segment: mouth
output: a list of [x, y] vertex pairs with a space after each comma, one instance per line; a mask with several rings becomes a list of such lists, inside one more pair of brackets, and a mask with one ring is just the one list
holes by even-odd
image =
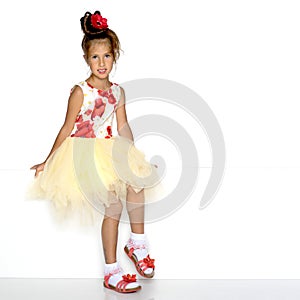
[[107, 69], [99, 69], [96, 71], [100, 74], [105, 74]]

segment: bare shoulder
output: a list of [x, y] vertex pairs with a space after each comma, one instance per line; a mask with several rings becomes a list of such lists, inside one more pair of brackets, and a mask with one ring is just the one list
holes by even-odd
[[119, 90], [120, 88], [119, 100], [116, 107], [116, 111], [117, 113], [120, 109], [121, 107], [123, 111], [124, 108], [125, 110], [125, 93], [124, 89], [120, 86], [118, 84]]
[[125, 92], [124, 88], [120, 86], [120, 91], [121, 99], [124, 98], [125, 98]]
[[125, 103], [125, 92], [123, 88], [124, 87], [119, 86], [120, 88], [120, 96], [117, 108], [122, 107], [124, 107]]
[[81, 106], [83, 102], [84, 96], [83, 92], [80, 86], [75, 85], [72, 89], [71, 92], [69, 99], [69, 101], [70, 105]]
[[77, 85], [76, 85], [72, 88], [71, 92], [71, 96], [79, 97], [83, 97], [83, 92], [81, 87]]
[[120, 126], [118, 125], [125, 123], [127, 119], [126, 113], [125, 102], [125, 93], [124, 89], [120, 86], [120, 99], [117, 105], [116, 109], [116, 113], [117, 117], [118, 127]]
[[77, 116], [81, 108], [84, 98], [83, 92], [80, 86], [74, 86], [71, 91], [68, 102], [68, 106], [65, 121], [64, 126], [70, 130], [72, 130], [73, 127]]

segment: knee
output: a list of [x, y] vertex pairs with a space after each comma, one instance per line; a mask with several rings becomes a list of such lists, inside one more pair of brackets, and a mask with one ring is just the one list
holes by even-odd
[[119, 199], [119, 201], [113, 204], [112, 205], [114, 210], [118, 213], [122, 213], [123, 207], [123, 205], [121, 201]]
[[133, 188], [133, 187], [129, 185], [127, 188], [127, 196], [131, 197], [142, 196], [143, 196], [144, 192], [144, 190], [143, 187], [140, 191], [136, 192]]
[[132, 186], [129, 185], [127, 188], [127, 193], [132, 194], [130, 193], [135, 193], [134, 188], [133, 190]]
[[105, 209], [105, 213], [106, 217], [113, 217], [121, 215], [123, 209], [123, 205], [121, 201], [119, 200], [118, 202], [110, 204], [110, 206]]

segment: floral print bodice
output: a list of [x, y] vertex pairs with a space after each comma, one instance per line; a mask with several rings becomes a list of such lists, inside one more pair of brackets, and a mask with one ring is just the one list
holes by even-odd
[[80, 111], [77, 116], [74, 127], [71, 133], [71, 137], [94, 138], [112, 138], [112, 128], [111, 128], [116, 107], [119, 102], [121, 93], [120, 90], [120, 86], [114, 83], [111, 86], [108, 90], [103, 91], [95, 88], [85, 81], [83, 81], [77, 84], [82, 89], [84, 96], [83, 104]]

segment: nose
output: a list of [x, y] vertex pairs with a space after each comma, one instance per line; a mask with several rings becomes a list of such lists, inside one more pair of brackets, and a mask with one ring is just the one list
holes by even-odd
[[104, 58], [100, 57], [100, 66], [104, 66], [105, 65], [104, 60]]

